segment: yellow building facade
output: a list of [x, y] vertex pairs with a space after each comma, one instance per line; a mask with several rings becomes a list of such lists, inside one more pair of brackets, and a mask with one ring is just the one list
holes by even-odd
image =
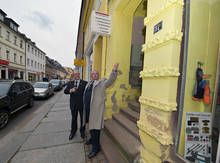
[[1, 17], [0, 24], [0, 61], [1, 59], [0, 68], [0, 79], [14, 79], [14, 77], [19, 77], [25, 80], [25, 36], [18, 31], [18, 29], [19, 25], [11, 19], [6, 17], [6, 15], [1, 9], [0, 13]]
[[[207, 112], [215, 114], [214, 103], [215, 92], [211, 91], [211, 104], [207, 105], [202, 102], [192, 101], [192, 92], [195, 81], [195, 74], [198, 62], [202, 62], [204, 73], [211, 75], [210, 82], [210, 86], [211, 90], [215, 90], [216, 86], [216, 77], [218, 61], [220, 34], [219, 30], [220, 0], [196, 1], [172, 0], [101, 0], [103, 1], [94, 0], [86, 1], [85, 13], [83, 17], [84, 45], [84, 59], [87, 64], [83, 69], [84, 79], [89, 80], [89, 74], [92, 69], [97, 69], [100, 73], [101, 78], [108, 77], [115, 63], [120, 63], [119, 68], [119, 74], [117, 80], [111, 87], [107, 89], [107, 95], [105, 119], [111, 119], [113, 114], [118, 113], [121, 107], [127, 107], [127, 100], [134, 100], [138, 98], [141, 106], [140, 114], [140, 118], [137, 124], [139, 129], [139, 133], [142, 144], [140, 147], [140, 162], [155, 163], [166, 162], [182, 162], [186, 161], [184, 157], [185, 139], [185, 112]], [[107, 14], [111, 15], [111, 35], [107, 36], [95, 35], [91, 33], [91, 16], [92, 10], [98, 11]], [[132, 85], [132, 80], [140, 80], [136, 75], [132, 76], [132, 64], [142, 64], [142, 71], [139, 73], [142, 80], [140, 87]], [[133, 55], [139, 55], [142, 62], [138, 62]]]

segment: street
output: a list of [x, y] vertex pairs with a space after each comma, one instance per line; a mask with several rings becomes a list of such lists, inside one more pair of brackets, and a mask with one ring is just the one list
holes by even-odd
[[0, 150], [0, 162], [3, 163], [11, 162], [12, 163], [20, 163], [39, 162], [43, 163], [54, 162], [63, 162], [70, 163], [68, 162], [84, 163], [85, 161], [84, 141], [81, 138], [78, 131], [73, 140], [69, 141], [68, 137], [69, 135], [71, 124], [71, 113], [69, 109], [69, 96], [64, 94], [62, 89], [60, 92], [56, 92], [54, 96], [47, 100], [39, 100], [35, 101], [35, 106], [30, 109], [31, 110], [24, 109], [13, 115], [11, 120], [9, 124], [5, 129], [1, 131]]
[[4, 129], [0, 130], [0, 147], [6, 144], [14, 137], [16, 133], [20, 130], [37, 115], [37, 111], [40, 111], [44, 109], [44, 107], [40, 107], [44, 104], [48, 104], [53, 102], [56, 97], [58, 93], [62, 92], [64, 90], [62, 90], [58, 92], [54, 92], [56, 93], [48, 99], [37, 99], [34, 101], [34, 105], [33, 107], [29, 109], [25, 107], [11, 115], [10, 120], [8, 124]]

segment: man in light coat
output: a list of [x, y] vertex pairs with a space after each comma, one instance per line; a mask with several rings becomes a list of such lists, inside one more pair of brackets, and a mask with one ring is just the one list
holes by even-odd
[[117, 74], [118, 64], [115, 64], [110, 75], [109, 79], [103, 78], [104, 79], [99, 79], [99, 72], [96, 70], [92, 71], [92, 79], [87, 85], [84, 94], [84, 110], [85, 108], [84, 115], [84, 123], [88, 122], [91, 138], [90, 140], [86, 142], [87, 145], [92, 143], [92, 151], [88, 156], [90, 159], [96, 156], [97, 154], [100, 150], [100, 145], [99, 141], [100, 137], [100, 130], [105, 127], [104, 126], [104, 120], [105, 106], [106, 96], [105, 89], [112, 85], [115, 80], [116, 80]]

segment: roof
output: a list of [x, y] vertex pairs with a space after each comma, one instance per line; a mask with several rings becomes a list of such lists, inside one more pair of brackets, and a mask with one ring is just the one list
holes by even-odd
[[61, 71], [66, 72], [65, 68], [57, 61], [48, 57], [47, 55], [46, 57], [46, 65], [50, 65], [49, 66]]
[[6, 17], [5, 19], [6, 23], [7, 21], [11, 22], [17, 26], [19, 27], [19, 23], [18, 25], [13, 19], [9, 18]]
[[0, 12], [4, 17], [8, 15], [4, 12], [4, 11], [0, 9]]

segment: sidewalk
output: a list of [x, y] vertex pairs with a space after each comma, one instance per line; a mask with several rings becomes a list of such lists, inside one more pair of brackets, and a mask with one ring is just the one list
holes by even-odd
[[11, 141], [6, 147], [0, 149], [0, 163], [6, 163], [8, 162], [13, 163], [85, 163], [86, 161], [85, 157], [84, 142], [81, 138], [79, 132], [77, 132], [73, 140], [69, 141], [68, 137], [70, 132], [71, 123], [71, 113], [69, 107], [69, 96], [63, 94], [63, 90], [57, 93], [57, 94], [53, 101], [54, 102], [44, 104], [43, 107], [46, 109], [41, 109], [38, 113], [36, 117], [21, 130]]

